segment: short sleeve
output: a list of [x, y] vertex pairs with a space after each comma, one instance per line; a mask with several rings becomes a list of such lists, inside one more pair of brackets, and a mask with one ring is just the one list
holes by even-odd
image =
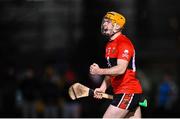
[[117, 59], [121, 59], [126, 60], [129, 62], [131, 59], [133, 55], [134, 50], [132, 46], [131, 45], [127, 43], [122, 43], [124, 44], [119, 44], [118, 49], [118, 54]]

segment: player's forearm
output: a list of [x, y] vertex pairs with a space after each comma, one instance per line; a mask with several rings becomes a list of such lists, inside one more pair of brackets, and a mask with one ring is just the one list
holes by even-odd
[[100, 88], [104, 90], [104, 93], [105, 91], [110, 85], [110, 77], [108, 76], [106, 76], [103, 81], [100, 87]]
[[99, 72], [100, 75], [115, 75], [113, 76], [124, 74], [124, 73], [126, 69], [120, 66], [113, 66], [115, 67], [107, 68], [101, 68]]

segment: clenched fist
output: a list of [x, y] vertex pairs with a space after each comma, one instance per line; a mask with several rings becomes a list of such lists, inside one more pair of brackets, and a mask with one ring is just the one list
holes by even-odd
[[101, 73], [101, 69], [98, 64], [94, 63], [90, 66], [90, 74], [94, 75], [98, 74], [99, 76]]

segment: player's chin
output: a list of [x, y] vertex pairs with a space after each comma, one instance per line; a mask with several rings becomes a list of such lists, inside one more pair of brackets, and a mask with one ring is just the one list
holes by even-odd
[[93, 71], [90, 72], [94, 75], [95, 73], [94, 69]]
[[104, 33], [103, 35], [109, 38], [111, 35], [110, 33]]
[[101, 33], [106, 36], [109, 36], [109, 34], [110, 33], [106, 32]]

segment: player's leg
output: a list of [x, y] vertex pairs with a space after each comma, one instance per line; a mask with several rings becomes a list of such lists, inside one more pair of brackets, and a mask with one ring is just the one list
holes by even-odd
[[107, 109], [103, 117], [104, 118], [121, 118], [125, 117], [128, 112], [128, 110], [119, 108], [115, 106], [111, 105], [107, 108]]
[[129, 111], [128, 111], [134, 96], [134, 94], [128, 94], [122, 93], [124, 94], [116, 94], [112, 97], [114, 97], [112, 102], [110, 106], [108, 108], [104, 115], [105, 118], [109, 117], [116, 118], [116, 117], [121, 118], [125, 117]]
[[[139, 102], [141, 98], [141, 94], [127, 94], [123, 93], [125, 94], [118, 94], [114, 95], [114, 96], [113, 100], [111, 104], [108, 108], [104, 115], [105, 118], [110, 117], [114, 118], [117, 117], [122, 118], [127, 116], [128, 114], [129, 113], [129, 118], [131, 115], [135, 115], [133, 116], [139, 118], [141, 117], [141, 112], [138, 102], [139, 104]], [[134, 113], [130, 113], [130, 112], [132, 112]]]
[[127, 118], [141, 118], [141, 110], [140, 106], [138, 106], [135, 111], [129, 111], [129, 113], [124, 117]]
[[141, 118], [142, 117], [141, 112], [141, 106], [145, 106], [146, 108], [147, 104], [146, 105], [147, 102], [143, 95], [141, 94], [135, 94], [133, 99], [129, 108], [130, 110], [128, 114], [127, 113], [126, 118]]
[[139, 105], [136, 109], [136, 110], [133, 117], [136, 118], [141, 118], [141, 107]]

